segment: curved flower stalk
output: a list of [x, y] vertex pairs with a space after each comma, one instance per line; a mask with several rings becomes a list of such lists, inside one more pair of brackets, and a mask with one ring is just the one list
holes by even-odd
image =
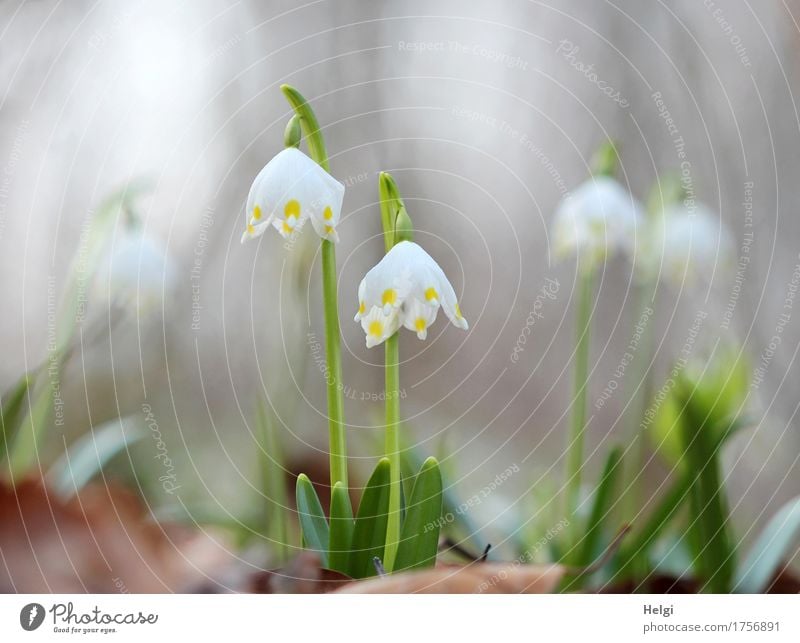
[[566, 453], [566, 513], [576, 526], [572, 531], [572, 553], [579, 551], [577, 545], [581, 537], [575, 515], [579, 503], [582, 478], [590, 338], [590, 323], [594, 278], [597, 267], [613, 254], [620, 252], [631, 255], [635, 248], [636, 233], [642, 221], [641, 207], [635, 198], [612, 177], [617, 164], [617, 156], [615, 146], [609, 142], [598, 150], [593, 160], [594, 174], [558, 205], [554, 216], [553, 237], [556, 254], [561, 257], [576, 256], [578, 261], [578, 286], [576, 316], [576, 348], [572, 418]]
[[248, 220], [241, 242], [259, 237], [272, 225], [282, 237], [287, 238], [300, 231], [309, 218], [317, 234], [324, 240], [339, 242], [336, 227], [339, 223], [345, 187], [318, 164], [295, 147], [288, 147], [275, 156], [259, 173], [253, 183], [246, 204]]
[[676, 288], [686, 285], [693, 288], [710, 277], [718, 266], [728, 265], [733, 255], [733, 241], [730, 232], [710, 208], [700, 202], [689, 208], [684, 201], [668, 205], [648, 223], [642, 242], [637, 249], [637, 263], [640, 280], [658, 279]]
[[[693, 288], [712, 275], [716, 267], [729, 262], [732, 255], [732, 239], [726, 228], [706, 205], [689, 201], [678, 175], [668, 174], [659, 178], [652, 188], [648, 200], [648, 212], [640, 239], [636, 246], [634, 267], [637, 280], [635, 287], [637, 303], [631, 324], [634, 328], [645, 315], [652, 317], [655, 306], [655, 295], [660, 281], [678, 289], [684, 286]], [[649, 320], [644, 324], [638, 350], [634, 357], [629, 379], [630, 395], [627, 436], [633, 446], [631, 454], [626, 458], [623, 509], [623, 520], [631, 521], [639, 509], [637, 479], [644, 465], [645, 455], [645, 441], [642, 432], [642, 419], [652, 394], [651, 385], [652, 375], [649, 368], [653, 355], [653, 321]]]
[[435, 322], [440, 306], [449, 319], [456, 327], [467, 330], [469, 325], [462, 314], [453, 288], [443, 271], [432, 257], [415, 242], [404, 240], [393, 246], [380, 262], [369, 271], [362, 281], [358, 290], [359, 308], [354, 320], [360, 322], [366, 336], [366, 344], [369, 349], [383, 342], [393, 335], [401, 326], [416, 333], [420, 340], [426, 340], [428, 328]]
[[[282, 85], [281, 90], [294, 111], [285, 131], [286, 148], [274, 157], [257, 175], [250, 190], [246, 205], [247, 224], [241, 242], [261, 236], [271, 225], [286, 239], [301, 230], [308, 218], [321, 239], [323, 301], [325, 325], [325, 350], [329, 376], [327, 380], [330, 456], [330, 477], [332, 489], [339, 481], [346, 490], [348, 484], [340, 337], [336, 280], [335, 244], [338, 240], [337, 225], [339, 224], [345, 187], [329, 174], [329, 164], [325, 144], [316, 116], [305, 98], [290, 85]], [[310, 153], [310, 158], [298, 149], [303, 134]]]
[[[402, 325], [415, 333], [423, 341], [441, 306], [454, 325], [465, 330], [469, 327], [461, 312], [453, 289], [440, 267], [413, 239], [413, 226], [393, 178], [387, 173], [381, 173], [379, 181], [381, 212], [386, 254], [380, 262], [367, 273], [358, 288], [359, 307], [355, 317], [355, 322], [361, 322], [368, 348], [385, 343], [385, 391], [386, 399], [385, 456], [389, 464], [389, 494], [383, 564], [387, 571], [405, 567], [410, 561], [401, 548], [401, 527], [406, 534], [406, 524], [401, 525], [400, 431], [399, 329]], [[430, 478], [439, 489], [422, 503], [431, 516], [439, 516], [441, 509], [441, 478], [437, 463], [432, 459], [424, 465], [415, 484], [415, 492], [427, 467]], [[435, 544], [428, 533], [434, 552], [431, 562], [435, 559]], [[412, 539], [425, 538], [419, 532]], [[428, 526], [416, 525], [425, 531]]]

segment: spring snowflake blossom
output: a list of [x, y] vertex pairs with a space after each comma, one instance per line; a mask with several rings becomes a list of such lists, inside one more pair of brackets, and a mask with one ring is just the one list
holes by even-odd
[[402, 326], [416, 333], [419, 339], [424, 340], [427, 336], [427, 329], [434, 323], [440, 306], [455, 326], [467, 330], [468, 324], [461, 313], [453, 287], [436, 261], [414, 242], [402, 241], [394, 246], [365, 276], [358, 288], [359, 308], [354, 320], [360, 323], [366, 335], [367, 348], [378, 345], [390, 337]]
[[246, 205], [247, 223], [241, 242], [259, 237], [271, 224], [285, 239], [300, 230], [309, 218], [317, 234], [324, 239], [339, 242], [336, 227], [339, 223], [345, 187], [304, 153], [292, 146], [280, 152], [259, 172], [250, 190]]
[[112, 301], [121, 305], [136, 305], [140, 312], [150, 311], [160, 305], [163, 297], [167, 296], [174, 285], [174, 274], [168, 268], [169, 258], [166, 248], [158, 241], [146, 235], [139, 226], [131, 227], [125, 226], [117, 233], [105, 256], [101, 260], [93, 280], [92, 293], [94, 301]]
[[555, 252], [558, 256], [578, 255], [583, 270], [591, 270], [617, 251], [631, 255], [635, 248], [636, 232], [643, 218], [641, 206], [633, 196], [613, 178], [606, 176], [597, 176], [589, 179], [559, 204], [554, 218], [553, 233]]
[[692, 286], [712, 277], [716, 268], [730, 264], [733, 256], [733, 240], [728, 229], [708, 207], [699, 203], [690, 208], [683, 203], [678, 203], [668, 207], [648, 224], [646, 233], [637, 251], [637, 266], [640, 276], [652, 279], [659, 278], [677, 288], [684, 284]]

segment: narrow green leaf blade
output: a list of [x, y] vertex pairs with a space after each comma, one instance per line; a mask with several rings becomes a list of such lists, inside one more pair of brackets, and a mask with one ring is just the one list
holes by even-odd
[[424, 462], [415, 481], [401, 532], [401, 538], [394, 567], [396, 571], [434, 566], [436, 558], [441, 521], [442, 503], [442, 479], [439, 465], [436, 459], [431, 457]]
[[609, 453], [598, 485], [596, 489], [590, 514], [588, 518], [583, 538], [577, 559], [577, 565], [586, 566], [595, 559], [600, 539], [605, 531], [616, 531], [604, 529], [606, 521], [612, 513], [611, 508], [614, 490], [622, 469], [621, 465], [623, 450], [619, 445]]
[[769, 521], [752, 547], [746, 558], [738, 568], [734, 583], [734, 590], [738, 593], [759, 593], [765, 591], [779, 567], [791, 557], [793, 545], [800, 534], [800, 495], [783, 506]]
[[349, 560], [354, 528], [353, 514], [348, 490], [340, 480], [333, 487], [331, 498], [328, 564], [329, 568], [345, 573], [349, 572]]
[[319, 499], [311, 481], [305, 474], [300, 474], [297, 479], [296, 494], [297, 510], [303, 538], [306, 548], [317, 552], [320, 556], [323, 567], [328, 565], [327, 554], [329, 546], [329, 527]]
[[364, 490], [359, 506], [353, 532], [349, 570], [350, 575], [355, 578], [373, 577], [376, 573], [373, 561], [375, 557], [383, 559], [388, 515], [390, 482], [390, 462], [386, 457], [379, 461]]
[[691, 521], [690, 528], [690, 541], [695, 549], [694, 556], [698, 577], [706, 582], [706, 588], [717, 593], [729, 593], [732, 584], [735, 564], [734, 551], [730, 534], [729, 518], [719, 459], [719, 450], [709, 424], [695, 406], [693, 395], [687, 395], [685, 399], [682, 431], [687, 462], [693, 479], [690, 494]]
[[691, 484], [691, 476], [687, 474], [681, 474], [678, 478], [663, 496], [640, 529], [634, 532], [633, 536], [624, 547], [620, 555], [620, 560], [626, 565], [630, 565], [634, 559], [644, 556], [654, 544], [667, 526], [680, 515], [680, 510], [689, 500]]
[[145, 434], [131, 424], [131, 417], [126, 418], [115, 418], [88, 432], [75, 441], [54, 464], [48, 472], [47, 477], [49, 483], [63, 498], [69, 498], [82, 489], [90, 480], [96, 476], [111, 459], [129, 446], [142, 438]]
[[14, 387], [2, 401], [2, 407], [0, 410], [0, 461], [4, 457], [15, 435], [20, 422], [22, 412], [28, 391], [32, 382], [32, 378], [27, 374], [22, 376]]
[[256, 424], [258, 432], [259, 464], [261, 475], [261, 491], [263, 495], [263, 524], [259, 530], [275, 545], [278, 560], [282, 563], [287, 562], [290, 556], [289, 545], [289, 527], [287, 523], [287, 515], [289, 500], [283, 453], [274, 422], [268, 412], [264, 400], [260, 397], [256, 410]]

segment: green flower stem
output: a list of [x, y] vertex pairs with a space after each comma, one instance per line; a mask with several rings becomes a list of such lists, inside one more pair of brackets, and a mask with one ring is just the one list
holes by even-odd
[[[329, 427], [330, 473], [331, 489], [337, 481], [348, 487], [346, 436], [344, 417], [343, 385], [341, 361], [340, 330], [336, 276], [336, 266], [335, 245], [331, 242], [323, 239], [321, 243], [323, 298], [325, 329], [325, 350], [328, 369], [327, 392]], [[329, 171], [329, 163], [325, 145], [316, 116], [305, 98], [294, 88], [288, 85], [282, 85], [281, 89], [299, 119], [308, 147], [310, 155], [325, 171]]]
[[[584, 438], [586, 419], [586, 403], [588, 383], [588, 371], [590, 340], [590, 321], [594, 280], [594, 271], [589, 270], [579, 276], [577, 309], [576, 314], [576, 359], [574, 375], [574, 403], [572, 415], [572, 423], [567, 450], [567, 471], [566, 494], [567, 517], [577, 529], [578, 523], [576, 513], [580, 498], [581, 480], [583, 464]], [[572, 544], [576, 545], [579, 539], [575, 538]]]
[[385, 456], [390, 460], [390, 483], [386, 541], [383, 564], [387, 571], [392, 571], [400, 540], [401, 504], [400, 455], [399, 431], [400, 427], [399, 349], [399, 334], [396, 333], [385, 341], [385, 383], [386, 405]]
[[329, 423], [330, 461], [331, 486], [340, 481], [343, 485], [348, 486], [346, 435], [344, 420], [343, 395], [340, 338], [340, 330], [336, 283], [336, 265], [335, 246], [330, 240], [323, 240], [321, 248], [322, 258], [324, 314], [325, 322], [325, 342], [326, 360], [328, 365], [327, 392]]
[[[390, 461], [390, 483], [386, 538], [383, 563], [386, 570], [392, 572], [400, 542], [401, 520], [401, 466], [399, 433], [400, 429], [399, 338], [397, 332], [385, 341], [385, 393], [386, 397], [385, 456]], [[393, 177], [385, 172], [381, 172], [379, 179], [379, 192], [381, 219], [384, 235], [385, 249], [387, 253], [397, 243], [404, 239], [411, 240], [413, 236], [413, 228], [404, 206], [403, 201]], [[402, 230], [398, 230], [398, 222], [402, 223]]]
[[[627, 415], [627, 437], [631, 445], [631, 454], [624, 466], [622, 517], [624, 523], [632, 522], [636, 514], [640, 509], [640, 497], [637, 479], [644, 465], [645, 437], [640, 428], [650, 397], [650, 375], [649, 364], [652, 355], [653, 325], [652, 314], [642, 330], [638, 349], [633, 358], [633, 367], [627, 383], [630, 391], [630, 408]], [[653, 284], [650, 280], [637, 286], [637, 304], [634, 308], [631, 326], [633, 333], [646, 308], [651, 306], [650, 294], [653, 290]]]

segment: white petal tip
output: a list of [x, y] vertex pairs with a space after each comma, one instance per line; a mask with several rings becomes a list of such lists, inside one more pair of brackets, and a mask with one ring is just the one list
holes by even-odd
[[426, 330], [424, 331], [420, 331], [416, 333], [419, 340], [426, 340], [427, 336], [427, 332]]

